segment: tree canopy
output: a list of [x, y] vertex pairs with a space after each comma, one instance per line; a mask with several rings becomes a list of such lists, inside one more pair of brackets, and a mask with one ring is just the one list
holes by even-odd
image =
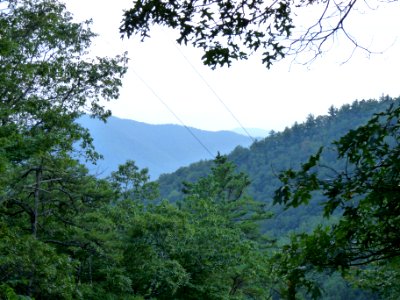
[[73, 121], [83, 114], [89, 114], [104, 120], [111, 113], [98, 103], [102, 100], [112, 100], [118, 97], [122, 77], [125, 73], [127, 59], [124, 55], [113, 58], [89, 58], [87, 52], [95, 35], [89, 28], [90, 21], [80, 24], [72, 23], [72, 15], [57, 1], [33, 1], [1, 1], [4, 7], [0, 12], [0, 69], [1, 121], [0, 140], [10, 160], [19, 160], [36, 152], [43, 152], [62, 148], [70, 150], [73, 143], [81, 139], [84, 146], [90, 146], [90, 141], [87, 132]]
[[[398, 229], [399, 203], [398, 199], [400, 182], [399, 144], [400, 140], [399, 129], [400, 108], [392, 106], [385, 112], [376, 114], [367, 124], [349, 132], [335, 143], [339, 159], [345, 159], [345, 167], [341, 170], [331, 170], [330, 175], [319, 176], [319, 170], [330, 166], [320, 162], [321, 151], [311, 157], [307, 163], [303, 165], [299, 172], [287, 171], [280, 176], [284, 185], [276, 192], [275, 197], [276, 202], [295, 207], [308, 202], [313, 192], [318, 191], [322, 192], [324, 200], [323, 205], [325, 217], [331, 216], [334, 212], [339, 210], [342, 217], [338, 223], [332, 229], [326, 250], [327, 260], [319, 263], [347, 267], [354, 265], [362, 265], [381, 260], [389, 260], [400, 255]], [[324, 244], [321, 240], [320, 245]]]
[[[227, 157], [237, 164], [239, 170], [246, 172], [251, 180], [248, 193], [257, 200], [264, 202], [275, 215], [261, 224], [262, 230], [279, 241], [270, 263], [277, 273], [278, 283], [274, 287], [287, 297], [298, 297], [305, 292], [324, 298], [330, 293], [342, 294], [342, 299], [375, 299], [373, 295], [363, 294], [344, 286], [351, 285], [373, 290], [380, 297], [397, 298], [396, 281], [399, 277], [398, 267], [397, 226], [398, 213], [396, 209], [397, 201], [398, 116], [399, 98], [383, 97], [379, 100], [357, 101], [338, 108], [331, 107], [326, 116], [309, 116], [303, 124], [295, 124], [282, 132], [272, 133], [266, 138], [255, 143], [248, 149], [239, 147]], [[180, 169], [176, 173], [159, 177], [161, 192], [171, 198], [180, 196], [175, 191], [180, 187], [177, 183], [185, 178], [196, 181], [206, 174], [210, 164], [205, 161]], [[275, 206], [270, 206], [275, 192]], [[334, 272], [343, 272], [344, 279], [340, 279], [340, 274]], [[287, 171], [278, 176], [283, 169]], [[322, 145], [323, 151], [317, 152]]]
[[[262, 63], [269, 67], [276, 61], [288, 55], [298, 54], [304, 51], [312, 51], [311, 60], [319, 55], [325, 50], [325, 44], [335, 40], [340, 35], [349, 40], [355, 48], [363, 48], [366, 52], [370, 51], [348, 32], [346, 23], [352, 11], [357, 10], [357, 0], [334, 1], [320, 1], [308, 0], [290, 1], [284, 0], [274, 1], [252, 0], [239, 1], [235, 0], [206, 0], [202, 1], [190, 0], [185, 1], [179, 0], [139, 0], [134, 3], [133, 7], [125, 11], [122, 24], [120, 28], [121, 33], [129, 37], [134, 34], [140, 35], [142, 40], [150, 36], [150, 30], [153, 25], [160, 25], [169, 27], [179, 31], [178, 44], [190, 44], [203, 50], [204, 54], [202, 58], [204, 64], [214, 68], [218, 66], [230, 65], [235, 60], [247, 59], [253, 52], [262, 51]], [[301, 24], [297, 17], [304, 15], [313, 20], [305, 24]], [[309, 13], [309, 7], [318, 9], [318, 14]], [[368, 3], [370, 9], [372, 4]]]
[[[344, 162], [342, 169], [335, 169], [329, 166], [329, 162], [321, 160], [322, 148], [314, 155], [297, 171], [290, 169], [279, 175], [283, 185], [275, 192], [275, 202], [291, 207], [307, 204], [315, 195], [321, 195], [324, 217], [341, 216], [331, 226], [319, 227], [309, 234], [303, 233], [295, 237], [289, 248], [295, 248], [298, 256], [303, 256], [302, 266], [313, 266], [318, 269], [333, 269], [348, 270], [352, 267], [368, 266], [364, 269], [359, 269], [359, 273], [367, 273], [381, 274], [385, 281], [392, 282], [396, 280], [400, 254], [399, 241], [399, 208], [400, 164], [399, 158], [400, 126], [400, 106], [392, 105], [387, 111], [377, 114], [365, 125], [350, 131], [334, 143], [338, 159]], [[382, 288], [379, 292], [399, 293], [389, 283], [387, 288]], [[374, 284], [383, 283], [380, 278], [376, 278]], [[390, 276], [386, 276], [389, 269], [394, 273]]]
[[[183, 184], [184, 190], [176, 202], [156, 199], [159, 194], [157, 183], [149, 182], [148, 169], [139, 170], [134, 161], [129, 160], [107, 178], [102, 179], [90, 174], [78, 157], [94, 161], [100, 156], [93, 149], [90, 134], [75, 121], [84, 113], [105, 120], [109, 114], [100, 101], [118, 98], [122, 77], [126, 71], [126, 55], [109, 58], [90, 58], [87, 54], [93, 34], [89, 22], [75, 23], [63, 4], [55, 0], [0, 1], [0, 182], [0, 299], [238, 299], [295, 298], [300, 295], [315, 298], [322, 294], [316, 274], [320, 271], [342, 270], [348, 281], [360, 287], [375, 290], [384, 297], [399, 298], [399, 203], [399, 105], [393, 105], [386, 112], [378, 113], [365, 125], [351, 131], [334, 143], [340, 164], [328, 167], [320, 150], [296, 171], [289, 169], [281, 174], [282, 186], [275, 194], [275, 201], [288, 207], [304, 204], [315, 196], [322, 197], [325, 216], [337, 219], [275, 242], [262, 233], [260, 223], [271, 216], [265, 202], [256, 201], [246, 193], [251, 179], [224, 156], [218, 155], [210, 168], [209, 174]], [[338, 114], [348, 115], [359, 103], [340, 110], [330, 109], [328, 118], [308, 117], [306, 122], [271, 137], [269, 146], [278, 146], [278, 137], [290, 136], [290, 141], [301, 140], [300, 131], [317, 133]], [[244, 149], [237, 149], [235, 155], [244, 159], [246, 155]], [[252, 149], [260, 148], [263, 143], [256, 143]], [[170, 14], [161, 7], [162, 16]], [[327, 161], [336, 161], [329, 155]]]
[[233, 166], [222, 157], [217, 159], [213, 175], [196, 185], [192, 184], [179, 206], [166, 201], [151, 203], [158, 194], [158, 184], [149, 182], [148, 169], [140, 170], [133, 161], [128, 161], [106, 179], [100, 179], [90, 174], [78, 159], [82, 153], [83, 158], [94, 161], [99, 157], [94, 151], [90, 134], [75, 121], [84, 113], [105, 120], [110, 113], [100, 104], [100, 100], [111, 100], [118, 97], [127, 58], [123, 55], [113, 58], [90, 58], [87, 54], [93, 36], [88, 23], [74, 23], [64, 5], [54, 0], [27, 0], [23, 1], [1, 1], [5, 5], [0, 12], [0, 81], [0, 173], [0, 299], [140, 299], [147, 298], [172, 299], [243, 299], [248, 296], [261, 297], [269, 293], [270, 276], [266, 271], [266, 260], [256, 224], [257, 218], [261, 218], [263, 205], [243, 196], [248, 180], [244, 174], [235, 174]]
[[[1, 1], [0, 20], [0, 183], [1, 190], [0, 195], [1, 256], [0, 260], [1, 280], [0, 292], [1, 298], [16, 299], [16, 294], [39, 298], [56, 298], [71, 299], [76, 293], [76, 277], [84, 286], [90, 279], [89, 269], [98, 264], [100, 270], [105, 266], [111, 268], [117, 264], [118, 259], [109, 255], [102, 255], [108, 247], [107, 236], [110, 231], [110, 224], [100, 222], [103, 207], [112, 199], [112, 190], [106, 182], [89, 175], [85, 167], [77, 161], [76, 145], [80, 143], [85, 158], [95, 161], [98, 156], [94, 151], [89, 133], [74, 121], [85, 113], [104, 120], [110, 113], [100, 104], [100, 100], [111, 100], [118, 97], [122, 77], [126, 71], [126, 59], [124, 55], [113, 58], [89, 58], [87, 54], [94, 34], [89, 28], [90, 22], [74, 23], [71, 14], [67, 12], [64, 5], [52, 0], [26, 0], [20, 1]], [[98, 282], [107, 282], [101, 270]], [[95, 259], [101, 257], [102, 264]]]

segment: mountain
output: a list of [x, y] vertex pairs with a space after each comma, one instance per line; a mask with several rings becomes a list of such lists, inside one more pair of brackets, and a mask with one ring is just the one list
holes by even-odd
[[103, 176], [117, 169], [118, 165], [129, 159], [134, 160], [140, 168], [148, 168], [152, 179], [156, 179], [160, 174], [173, 172], [181, 167], [200, 160], [213, 158], [217, 153], [226, 154], [239, 145], [246, 147], [251, 144], [251, 140], [246, 136], [228, 131], [219, 131], [215, 132], [183, 127], [178, 125], [152, 125], [131, 120], [110, 117], [106, 123], [84, 116], [78, 121], [83, 127], [88, 128], [94, 140], [94, 145], [97, 151], [105, 157], [95, 166], [88, 166], [91, 170]]
[[[255, 199], [264, 201], [271, 206], [271, 210], [277, 214], [271, 221], [264, 224], [264, 229], [268, 231], [273, 230], [275, 236], [290, 230], [310, 228], [312, 223], [320, 216], [321, 208], [318, 203], [313, 203], [307, 206], [302, 206], [292, 210], [282, 211], [277, 206], [272, 207], [272, 199], [274, 192], [280, 185], [278, 177], [279, 172], [289, 168], [296, 168], [308, 160], [309, 156], [315, 154], [322, 145], [328, 150], [324, 152], [323, 163], [337, 170], [343, 167], [343, 162], [338, 161], [336, 153], [329, 152], [333, 141], [338, 139], [350, 130], [365, 124], [373, 114], [383, 111], [391, 105], [400, 105], [400, 98], [394, 99], [386, 96], [379, 100], [370, 100], [354, 101], [351, 105], [347, 104], [338, 109], [330, 107], [327, 115], [315, 117], [311, 114], [303, 124], [296, 123], [291, 127], [279, 132], [272, 133], [267, 137], [254, 143], [248, 148], [237, 147], [228, 155], [229, 159], [237, 165], [239, 170], [249, 175], [251, 182], [248, 192]], [[162, 197], [175, 201], [181, 197], [182, 181], [193, 182], [208, 173], [212, 164], [211, 160], [194, 163], [188, 167], [184, 167], [171, 174], [163, 174], [158, 180]]]

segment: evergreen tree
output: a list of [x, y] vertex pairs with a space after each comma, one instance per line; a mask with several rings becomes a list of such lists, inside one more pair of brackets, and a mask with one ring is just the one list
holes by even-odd
[[[379, 292], [385, 294], [398, 295], [397, 289], [389, 283], [398, 277], [399, 239], [399, 183], [400, 174], [399, 151], [400, 133], [399, 129], [400, 109], [399, 105], [391, 105], [387, 111], [377, 114], [365, 125], [350, 131], [335, 143], [338, 159], [346, 161], [342, 169], [334, 169], [321, 163], [322, 149], [297, 171], [290, 169], [280, 175], [283, 184], [275, 193], [275, 201], [290, 207], [296, 207], [302, 204], [307, 204], [317, 192], [322, 195], [324, 216], [329, 217], [335, 214], [339, 216], [334, 224], [325, 228], [320, 227], [308, 235], [304, 233], [296, 237], [288, 247], [292, 249], [297, 249], [303, 259], [302, 265], [314, 266], [320, 269], [334, 269], [346, 270], [352, 267], [357, 269], [359, 277], [370, 273], [383, 274], [381, 278], [386, 278], [384, 286]], [[375, 289], [380, 280], [378, 276], [375, 282], [369, 282], [371, 288]], [[330, 176], [321, 171], [328, 168]]]

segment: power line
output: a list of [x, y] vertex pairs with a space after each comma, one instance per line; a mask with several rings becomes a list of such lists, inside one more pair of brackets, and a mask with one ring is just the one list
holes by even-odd
[[256, 141], [241, 123], [239, 120], [219, 96], [213, 88], [208, 82], [202, 75], [195, 67], [186, 56], [179, 48], [175, 43], [173, 43], [176, 49], [177, 49], [187, 62], [206, 85], [212, 92], [219, 101], [230, 114], [232, 117], [238, 124], [243, 130], [246, 134], [251, 140], [252, 142], [256, 142]]
[[142, 82], [152, 93], [166, 108], [180, 123], [195, 139], [208, 153], [213, 160], [215, 156], [212, 153], [206, 146], [196, 135], [191, 129], [191, 128], [186, 125], [172, 109], [168, 106], [166, 102], [162, 100], [162, 99], [146, 81], [131, 67], [130, 68], [133, 72]]
[[[187, 57], [175, 43], [171, 41], [174, 46], [186, 61], [200, 78], [219, 101], [236, 122], [243, 131], [249, 138], [253, 143], [257, 141], [248, 131], [230, 109], [222, 99], [208, 82], [196, 68]], [[194, 134], [189, 127], [184, 124], [184, 123], [172, 110], [155, 92], [134, 70], [130, 67], [136, 75], [156, 97], [175, 117], [190, 133], [204, 148], [206, 148], [202, 142]], [[214, 158], [214, 156], [207, 148], [207, 152]], [[110, 44], [109, 42], [106, 43]]]
[[[179, 122], [193, 137], [206, 151], [210, 156], [212, 160], [216, 157], [212, 153], [207, 147], [196, 135], [191, 129], [191, 128], [186, 125], [172, 109], [168, 106], [166, 102], [162, 100], [162, 99], [146, 81], [130, 66], [129, 69], [133, 71], [133, 72], [142, 82], [153, 94], [167, 109]], [[115, 49], [116, 48], [114, 44], [112, 44], [108, 41], [106, 41], [106, 43]]]

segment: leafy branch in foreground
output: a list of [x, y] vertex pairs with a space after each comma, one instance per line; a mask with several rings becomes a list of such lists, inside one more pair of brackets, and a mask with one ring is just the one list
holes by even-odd
[[[262, 63], [269, 68], [276, 61], [288, 55], [297, 55], [303, 52], [311, 51], [311, 56], [307, 59], [311, 61], [326, 51], [326, 44], [336, 40], [340, 36], [350, 43], [354, 50], [360, 48], [369, 53], [372, 52], [360, 43], [348, 30], [347, 23], [350, 13], [360, 8], [356, 0], [336, 1], [329, 1], [300, 0], [296, 1], [280, 0], [276, 1], [248, 0], [241, 1], [233, 0], [183, 0], [141, 0], [135, 2], [132, 8], [125, 10], [120, 32], [128, 37], [134, 34], [140, 35], [142, 40], [149, 37], [151, 26], [158, 25], [169, 27], [179, 31], [179, 36], [176, 41], [180, 44], [190, 44], [205, 51], [202, 59], [204, 64], [213, 68], [219, 66], [230, 65], [233, 61], [246, 59], [255, 52], [262, 51]], [[311, 21], [307, 24], [301, 24], [298, 15], [304, 16]], [[312, 9], [316, 10], [318, 14], [312, 15]], [[367, 8], [373, 7], [372, 3], [368, 3]]]
[[[287, 207], [295, 207], [302, 204], [306, 204], [317, 195], [322, 198], [322, 204], [325, 217], [339, 216], [337, 222], [325, 229], [316, 229], [313, 233], [298, 235], [295, 242], [302, 245], [301, 249], [302, 255], [306, 257], [305, 262], [321, 269], [336, 269], [347, 270], [351, 267], [359, 267], [366, 266], [374, 268], [398, 261], [400, 254], [400, 197], [400, 107], [392, 105], [387, 111], [377, 114], [365, 125], [351, 131], [334, 143], [339, 160], [343, 161], [343, 169], [335, 171], [329, 179], [323, 171], [327, 169], [321, 162], [321, 150], [306, 163], [302, 167], [299, 171], [289, 170], [282, 173], [280, 178], [283, 184], [275, 193], [275, 203], [283, 204]], [[292, 243], [290, 247], [296, 244]]]

